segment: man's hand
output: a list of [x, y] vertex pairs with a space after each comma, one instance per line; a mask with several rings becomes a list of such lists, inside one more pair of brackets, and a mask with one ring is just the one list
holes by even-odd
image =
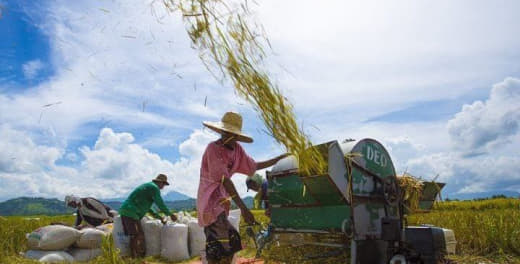
[[252, 213], [247, 209], [243, 209], [245, 210], [241, 210], [242, 215], [246, 223], [249, 223], [247, 224], [252, 225], [256, 223], [255, 219]]
[[271, 216], [271, 209], [269, 208], [268, 207], [265, 211], [265, 215], [270, 218]]
[[177, 218], [175, 214], [171, 214], [170, 217], [173, 222], [177, 221]]
[[257, 162], [257, 167], [256, 169], [258, 170], [273, 166], [275, 164], [280, 160], [286, 157], [291, 155], [290, 153], [287, 153], [280, 155], [276, 157], [266, 161]]
[[85, 224], [81, 224], [77, 226], [74, 226], [75, 229], [80, 230], [81, 230], [87, 226]]

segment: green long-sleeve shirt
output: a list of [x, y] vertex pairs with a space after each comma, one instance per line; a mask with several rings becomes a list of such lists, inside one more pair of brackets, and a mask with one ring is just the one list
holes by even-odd
[[129, 196], [123, 203], [119, 210], [119, 214], [123, 216], [129, 217], [133, 219], [140, 220], [146, 213], [150, 211], [153, 203], [155, 203], [163, 213], [167, 215], [171, 215], [170, 211], [165, 204], [160, 194], [160, 190], [157, 185], [153, 182], [148, 182], [137, 187]]

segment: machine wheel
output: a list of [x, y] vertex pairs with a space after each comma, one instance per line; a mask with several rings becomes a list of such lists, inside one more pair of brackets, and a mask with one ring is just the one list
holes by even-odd
[[396, 206], [400, 200], [400, 196], [399, 189], [397, 182], [396, 176], [387, 176], [383, 181], [383, 191], [385, 200], [389, 206]]
[[394, 255], [390, 261], [389, 260], [389, 264], [408, 264], [408, 262], [406, 260], [405, 256], [398, 254], [399, 255]]

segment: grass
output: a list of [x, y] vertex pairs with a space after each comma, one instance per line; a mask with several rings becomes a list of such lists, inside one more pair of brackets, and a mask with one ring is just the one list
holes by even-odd
[[[454, 230], [457, 241], [457, 255], [449, 257], [459, 263], [520, 263], [520, 201], [513, 199], [495, 199], [479, 201], [454, 201], [438, 203], [432, 212], [412, 215], [408, 217], [409, 225], [430, 224]], [[74, 216], [36, 216], [32, 217], [0, 217], [0, 263], [38, 263], [38, 262], [20, 257], [19, 253], [27, 250], [25, 234], [53, 222], [63, 222], [71, 225], [74, 220]], [[287, 263], [341, 263], [348, 258], [346, 251], [335, 257], [312, 260], [310, 256], [319, 255], [332, 250], [321, 247], [279, 247], [273, 246], [264, 252], [263, 258], [269, 262], [283, 261]], [[104, 254], [91, 262], [96, 264], [105, 263], [117, 264], [122, 263], [171, 263], [158, 258], [151, 257], [133, 260], [120, 258], [111, 240], [106, 240], [103, 246]], [[240, 230], [242, 241], [246, 247], [238, 256], [252, 257], [256, 252], [253, 241], [245, 233], [246, 225], [242, 220]], [[262, 210], [253, 210], [256, 220], [265, 226], [269, 222]], [[255, 231], [259, 231], [260, 227], [254, 226]]]

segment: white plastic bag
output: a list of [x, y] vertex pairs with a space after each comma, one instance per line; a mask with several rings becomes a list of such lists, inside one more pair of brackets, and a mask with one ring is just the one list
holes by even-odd
[[70, 255], [73, 257], [74, 261], [81, 262], [87, 262], [103, 254], [103, 252], [101, 248], [89, 249], [73, 248], [69, 250]]
[[235, 229], [239, 232], [240, 232], [239, 229], [240, 223], [241, 213], [240, 209], [230, 210], [229, 213], [228, 220]]
[[114, 243], [115, 247], [119, 249], [120, 251], [120, 255], [123, 256], [130, 256], [130, 237], [125, 235], [124, 230], [122, 224], [121, 218], [122, 217], [118, 216], [114, 219], [114, 226], [112, 234], [113, 235]]
[[39, 262], [46, 263], [61, 263], [65, 262], [67, 263], [71, 263], [75, 260], [74, 259], [71, 255], [64, 251], [50, 251], [52, 252], [43, 255], [39, 260]]
[[163, 226], [161, 233], [161, 256], [171, 261], [180, 261], [185, 260], [190, 258], [188, 247], [188, 227], [183, 224], [176, 224], [169, 222]]
[[49, 250], [61, 250], [66, 248], [75, 243], [80, 236], [80, 232], [74, 228], [66, 226], [60, 225], [52, 225], [39, 228], [34, 231], [27, 236], [28, 240], [28, 246], [30, 249]]
[[[238, 232], [240, 232], [239, 226], [240, 228], [241, 213], [240, 209], [234, 209], [236, 210], [231, 210], [229, 213], [228, 220], [231, 224], [237, 231]], [[237, 256], [236, 253], [233, 257], [232, 262], [230, 263], [235, 264]]]
[[143, 218], [141, 221], [141, 223], [145, 237], [146, 252], [146, 256], [159, 256], [161, 253], [161, 232], [163, 225], [160, 220], [150, 220]]
[[103, 240], [103, 239], [106, 235], [106, 233], [100, 230], [93, 228], [87, 228], [80, 230], [81, 235], [79, 239], [76, 241], [75, 246], [79, 248], [87, 249], [100, 248], [102, 244]]

